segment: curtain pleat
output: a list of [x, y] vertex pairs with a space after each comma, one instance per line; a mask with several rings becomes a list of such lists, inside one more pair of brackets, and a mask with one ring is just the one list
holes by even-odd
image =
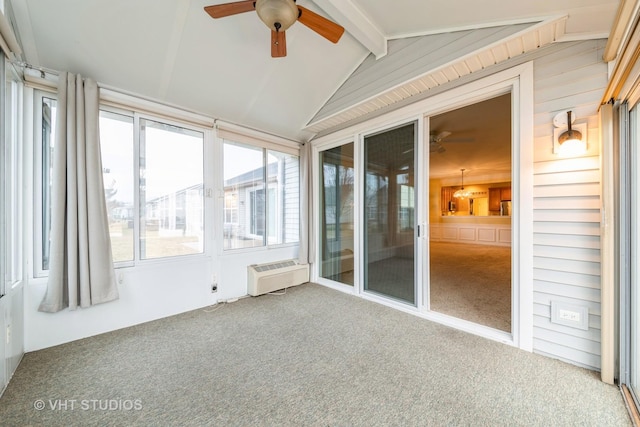
[[62, 73], [59, 77], [56, 130], [53, 160], [51, 206], [51, 229], [49, 274], [46, 293], [38, 311], [56, 312], [66, 308], [75, 309], [79, 306], [83, 308], [117, 299], [118, 291], [113, 265], [107, 213], [104, 195], [99, 135], [99, 94], [96, 82], [70, 73]]
[[300, 149], [300, 230], [299, 253], [299, 263], [306, 264], [312, 263], [315, 256], [315, 245], [311, 235], [312, 227], [312, 203], [313, 199], [312, 194], [312, 152], [310, 143], [306, 143]]

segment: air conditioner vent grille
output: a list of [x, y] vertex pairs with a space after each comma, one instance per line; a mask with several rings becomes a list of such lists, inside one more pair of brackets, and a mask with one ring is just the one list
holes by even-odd
[[300, 264], [294, 259], [290, 260], [284, 260], [262, 264], [256, 264], [247, 266], [247, 290], [249, 295], [256, 296], [305, 283], [309, 281], [309, 264]]
[[290, 261], [279, 262], [267, 264], [258, 265], [254, 267], [256, 272], [261, 272], [278, 269], [286, 267], [291, 267], [296, 265], [296, 262], [293, 260], [288, 260]]

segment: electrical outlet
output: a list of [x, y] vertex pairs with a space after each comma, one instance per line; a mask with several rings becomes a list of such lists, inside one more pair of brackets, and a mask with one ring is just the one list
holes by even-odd
[[588, 307], [580, 305], [572, 304], [562, 301], [551, 301], [551, 322], [557, 324], [580, 329], [585, 330], [589, 330], [589, 312]]
[[581, 316], [579, 312], [564, 309], [560, 309], [558, 315], [560, 319], [579, 323], [581, 320]]

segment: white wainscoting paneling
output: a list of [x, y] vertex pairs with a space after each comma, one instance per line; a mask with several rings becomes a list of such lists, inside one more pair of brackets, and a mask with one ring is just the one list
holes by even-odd
[[430, 239], [434, 241], [443, 241], [479, 244], [501, 246], [511, 246], [511, 226], [507, 225], [477, 224], [430, 224]]

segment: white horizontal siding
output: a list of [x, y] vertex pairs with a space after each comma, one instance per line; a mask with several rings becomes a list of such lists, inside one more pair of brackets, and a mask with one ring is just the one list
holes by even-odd
[[601, 204], [600, 197], [591, 195], [593, 196], [575, 196], [570, 199], [553, 197], [539, 197], [535, 199], [533, 207], [537, 210], [541, 210], [554, 209], [558, 210], [583, 209], [599, 209]]
[[569, 248], [560, 246], [538, 245], [534, 245], [533, 253], [535, 257], [542, 259], [551, 259], [572, 260], [599, 263], [600, 261], [600, 250], [579, 247]]
[[555, 246], [563, 248], [581, 248], [600, 249], [600, 238], [598, 235], [594, 236], [584, 235], [580, 236], [576, 235], [569, 235], [571, 236], [556, 234], [550, 234], [539, 232], [534, 235], [533, 244], [538, 245]]
[[535, 234], [539, 233], [550, 234], [557, 234], [563, 236], [568, 239], [575, 235], [582, 236], [600, 236], [600, 224], [594, 223], [578, 223], [540, 222], [534, 222], [534, 240], [535, 238]]
[[[534, 186], [533, 190], [534, 246], [534, 351], [593, 369], [600, 369], [600, 291], [601, 287], [600, 268], [600, 180], [599, 135], [597, 113], [600, 99], [607, 82], [607, 66], [601, 60], [604, 41], [565, 43], [563, 48], [537, 59], [534, 64], [535, 117], [534, 130]], [[587, 123], [588, 154], [582, 157], [562, 159], [553, 153], [553, 118], [557, 113], [569, 109], [575, 112], [576, 123]], [[551, 301], [586, 307], [589, 313], [589, 329], [585, 331], [551, 322]]]
[[534, 276], [537, 278], [533, 281], [538, 285], [537, 291], [549, 293], [555, 293], [559, 295], [569, 296], [574, 295], [579, 299], [584, 299], [593, 300], [595, 295], [599, 295], [600, 287], [600, 280], [598, 276], [564, 271], [545, 269], [538, 269], [534, 268]]

